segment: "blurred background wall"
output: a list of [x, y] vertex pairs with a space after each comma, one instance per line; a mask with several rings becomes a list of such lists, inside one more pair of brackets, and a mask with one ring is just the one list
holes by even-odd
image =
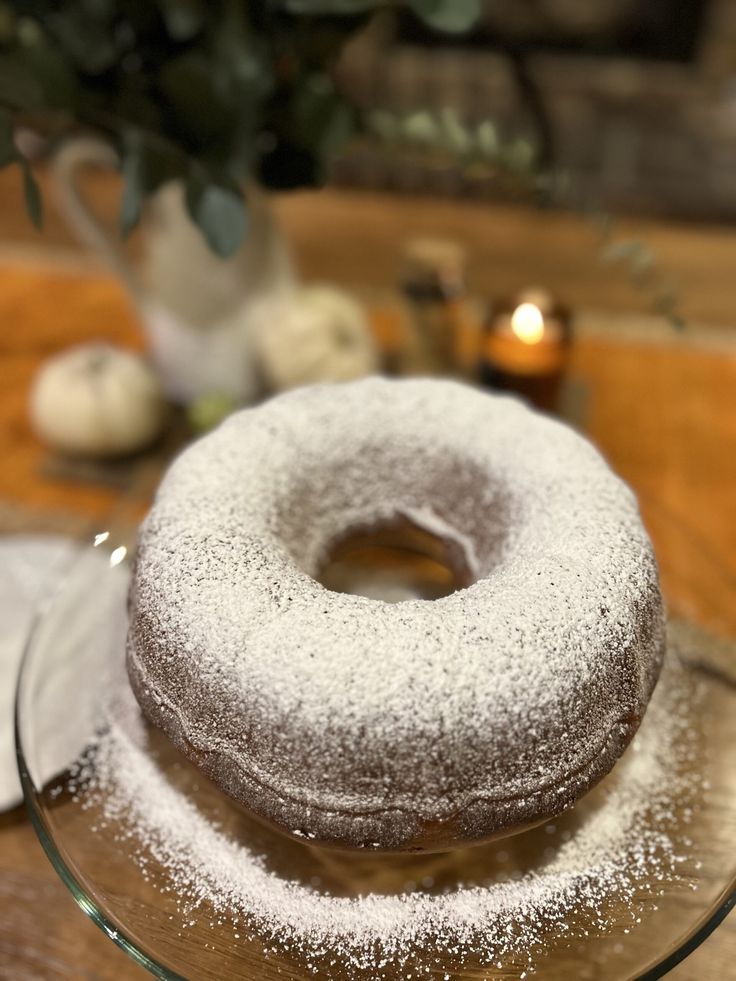
[[[389, 111], [405, 118], [419, 111], [453, 109], [462, 125], [473, 127], [490, 119], [493, 139], [510, 142], [526, 140], [537, 164], [568, 176], [576, 198], [593, 198], [606, 208], [687, 218], [730, 221], [736, 218], [736, 3], [728, 0], [516, 0], [485, 0], [483, 17], [471, 33], [461, 36], [432, 34], [408, 14], [381, 17], [346, 50], [340, 66], [340, 81], [362, 108], [377, 112]], [[379, 140], [364, 139], [334, 164], [333, 179], [341, 184], [480, 197], [500, 195], [495, 177], [424, 157], [392, 155]]]

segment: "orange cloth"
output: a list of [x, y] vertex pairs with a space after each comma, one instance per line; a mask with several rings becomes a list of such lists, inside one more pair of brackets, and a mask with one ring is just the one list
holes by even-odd
[[114, 277], [95, 270], [88, 272], [71, 272], [42, 263], [18, 262], [0, 264], [0, 469], [0, 500], [42, 510], [81, 512], [92, 517], [105, 514], [117, 499], [119, 491], [107, 487], [49, 478], [42, 473], [42, 463], [48, 452], [35, 436], [29, 423], [27, 407], [30, 388], [39, 365], [54, 352], [73, 345], [98, 340], [103, 340], [131, 348], [142, 349], [144, 342], [134, 311], [126, 295]]

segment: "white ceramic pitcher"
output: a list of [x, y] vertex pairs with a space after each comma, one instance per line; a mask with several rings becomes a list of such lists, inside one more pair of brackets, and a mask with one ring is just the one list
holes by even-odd
[[252, 302], [267, 295], [294, 287], [294, 275], [290, 258], [264, 193], [251, 184], [247, 190], [249, 224], [246, 238], [237, 253], [225, 261], [214, 254], [187, 214], [182, 183], [170, 182], [153, 195], [146, 208], [143, 223], [143, 253], [140, 267], [133, 267], [113, 234], [105, 228], [89, 206], [78, 185], [79, 170], [89, 165], [118, 168], [117, 156], [110, 146], [94, 138], [76, 138], [63, 145], [55, 157], [52, 170], [59, 205], [72, 231], [83, 244], [98, 252], [119, 276], [133, 298], [148, 338], [151, 356], [171, 400], [186, 404], [203, 395], [215, 393], [226, 395], [243, 404], [253, 400], [258, 393], [260, 381], [247, 319]]

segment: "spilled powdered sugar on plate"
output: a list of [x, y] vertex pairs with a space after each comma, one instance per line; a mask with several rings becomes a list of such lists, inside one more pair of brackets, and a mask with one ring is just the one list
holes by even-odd
[[[483, 878], [483, 857], [521, 841], [518, 837], [465, 852], [480, 856], [473, 884], [457, 880], [449, 890], [432, 890], [432, 879], [409, 883], [401, 895], [367, 890], [364, 895], [343, 896], [275, 872], [265, 854], [232, 836], [198, 809], [196, 794], [178, 788], [149, 745], [150, 737], [131, 693], [124, 684], [107, 712], [105, 731], [78, 771], [78, 794], [86, 807], [97, 807], [139, 857], [145, 875], [155, 875], [158, 888], [177, 894], [182, 928], [199, 916], [214, 914], [232, 920], [234, 936], [255, 935], [273, 952], [287, 953], [321, 977], [361, 976], [377, 980], [403, 963], [405, 977], [435, 976], [437, 958], [457, 964], [499, 964], [510, 959], [532, 974], [550, 938], [607, 931], [610, 903], [624, 904], [634, 929], [643, 903], [657, 904], [652, 885], [675, 881], [686, 843], [675, 838], [674, 827], [686, 824], [700, 787], [700, 778], [687, 773], [697, 745], [691, 721], [694, 692], [676, 658], [676, 633], [671, 631], [670, 655], [638, 735], [613, 773], [572, 811], [582, 816], [549, 847], [524, 875]], [[158, 862], [161, 874], [150, 872]]]

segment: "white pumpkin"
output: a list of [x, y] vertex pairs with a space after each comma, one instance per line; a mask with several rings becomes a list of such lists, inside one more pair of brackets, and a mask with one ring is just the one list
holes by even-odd
[[275, 295], [263, 300], [255, 306], [251, 314], [251, 327], [264, 373], [272, 389], [281, 390], [323, 381], [346, 381], [374, 373], [379, 367], [379, 356], [362, 307], [346, 292], [333, 287], [314, 285]]
[[161, 432], [166, 418], [167, 408], [158, 378], [141, 356], [103, 343], [93, 343], [66, 350], [48, 360], [39, 371], [31, 393], [30, 408], [32, 423], [39, 436], [55, 449], [70, 455], [101, 458], [125, 455], [146, 448]]

